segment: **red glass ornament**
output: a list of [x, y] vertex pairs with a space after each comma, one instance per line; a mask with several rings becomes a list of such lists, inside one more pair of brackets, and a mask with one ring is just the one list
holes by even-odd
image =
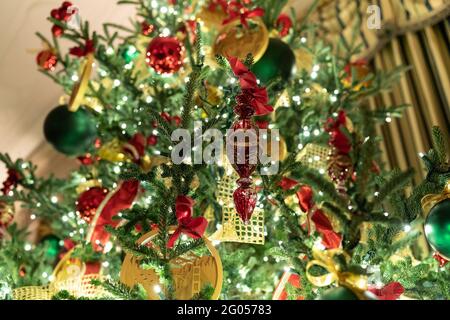
[[87, 222], [90, 223], [94, 217], [98, 208], [105, 198], [108, 192], [108, 190], [104, 188], [99, 187], [91, 188], [80, 195], [76, 205], [77, 210], [81, 218]]
[[254, 123], [251, 118], [254, 114], [254, 108], [238, 100], [238, 105], [234, 108], [234, 112], [238, 115], [238, 119], [233, 124], [231, 128], [233, 132], [242, 130], [242, 134], [247, 134], [250, 138], [241, 141], [237, 141], [231, 136], [227, 137], [232, 140], [227, 142], [227, 146], [232, 146], [232, 154], [227, 150], [227, 155], [233, 168], [234, 168], [240, 177], [237, 181], [238, 186], [233, 195], [235, 209], [244, 223], [248, 223], [250, 220], [256, 205], [257, 200], [257, 196], [255, 188], [252, 184], [251, 176], [257, 168], [258, 150], [258, 128]]
[[158, 142], [158, 137], [156, 135], [152, 135], [147, 138], [147, 144], [150, 146], [155, 146]]
[[57, 55], [51, 50], [49, 49], [47, 50], [42, 51], [37, 55], [36, 60], [37, 64], [43, 69], [49, 71], [53, 71], [55, 68], [58, 62], [58, 60]]
[[155, 37], [150, 43], [147, 50], [147, 57], [146, 61], [148, 65], [154, 69], [158, 74], [172, 74], [176, 72], [181, 68], [183, 64], [184, 54], [185, 50], [182, 44], [174, 37]]

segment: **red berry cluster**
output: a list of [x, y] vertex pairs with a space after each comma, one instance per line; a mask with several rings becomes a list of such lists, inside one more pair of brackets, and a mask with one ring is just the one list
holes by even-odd
[[[72, 16], [73, 15], [75, 14], [75, 11], [70, 8], [74, 5], [70, 2], [68, 1], [64, 1], [60, 7], [51, 11], [51, 17], [62, 22], [68, 22]], [[63, 35], [64, 31], [64, 29], [60, 26], [55, 24], [52, 28], [52, 34], [56, 37]]]
[[1, 190], [4, 195], [8, 195], [9, 192], [17, 186], [21, 179], [20, 173], [13, 169], [9, 169], [8, 172], [8, 176], [6, 180], [5, 180], [3, 184], [3, 188]]

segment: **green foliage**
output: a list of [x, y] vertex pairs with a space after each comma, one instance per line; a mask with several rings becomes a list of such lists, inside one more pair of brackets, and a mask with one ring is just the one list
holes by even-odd
[[[221, 299], [270, 299], [281, 275], [287, 269], [301, 277], [301, 288], [287, 287], [288, 299], [314, 299], [323, 292], [307, 281], [306, 264], [313, 258], [312, 252], [322, 241], [320, 232], [305, 227], [310, 216], [300, 210], [297, 201], [289, 201], [298, 189], [282, 190], [278, 184], [285, 176], [312, 187], [314, 203], [324, 211], [343, 238], [343, 248], [351, 257], [351, 264], [336, 260], [346, 270], [375, 277], [369, 269], [374, 266], [381, 269], [381, 282], [399, 281], [406, 289], [406, 295], [420, 299], [449, 299], [449, 267], [439, 268], [436, 261], [426, 257], [420, 262], [404, 252], [411, 248], [416, 251], [422, 223], [420, 201], [424, 195], [441, 191], [450, 176], [446, 142], [439, 128], [433, 128], [433, 149], [422, 157], [428, 172], [426, 179], [407, 195], [413, 172], [375, 170], [376, 165], [382, 167], [375, 127], [389, 117], [399, 117], [407, 105], [388, 106], [373, 111], [368, 104], [368, 99], [390, 89], [409, 68], [400, 67], [388, 72], [376, 72], [359, 79], [354, 68], [350, 82], [344, 69], [358, 50], [353, 41], [340, 43], [333, 47], [314, 36], [317, 26], [307, 21], [320, 1], [316, 1], [302, 21], [296, 21], [285, 42], [311, 59], [311, 65], [301, 67], [288, 83], [275, 79], [267, 87], [271, 105], [277, 105], [284, 92], [287, 96], [270, 121], [271, 128], [279, 129], [288, 146], [289, 157], [280, 164], [280, 172], [273, 176], [262, 176], [258, 205], [262, 205], [265, 217], [265, 246], [222, 242], [218, 248], [225, 269]], [[20, 159], [14, 162], [7, 154], [0, 154], [0, 161], [20, 174], [19, 185], [9, 194], [0, 196], [0, 200], [9, 204], [17, 203], [50, 225], [55, 235], [61, 239], [71, 239], [77, 244], [72, 256], [87, 262], [103, 262], [104, 271], [111, 279], [94, 282], [112, 294], [98, 299], [121, 299], [144, 300], [149, 296], [141, 284], [130, 288], [116, 280], [125, 252], [139, 259], [141, 269], [154, 269], [164, 289], [160, 299], [174, 299], [175, 291], [170, 262], [189, 253], [206, 254], [204, 240], [180, 238], [173, 249], [167, 248], [172, 226], [177, 226], [175, 200], [178, 195], [187, 195], [195, 199], [194, 216], [203, 216], [207, 208], [212, 208], [214, 219], [207, 232], [214, 232], [221, 219], [222, 207], [216, 196], [218, 178], [226, 174], [224, 168], [213, 164], [161, 164], [144, 171], [137, 162], [115, 163], [102, 159], [76, 169], [67, 179], [39, 178], [33, 164]], [[90, 83], [86, 97], [103, 108], [102, 112], [91, 111], [98, 124], [99, 138], [103, 145], [115, 139], [125, 144], [137, 133], [158, 136], [158, 144], [146, 146], [144, 152], [151, 160], [161, 156], [169, 157], [174, 144], [170, 136], [178, 126], [162, 114], [181, 117], [181, 127], [193, 131], [193, 121], [203, 121], [203, 129], [217, 129], [224, 133], [232, 124], [235, 95], [240, 91], [225, 57], [215, 56], [217, 66], [210, 65], [204, 49], [215, 41], [215, 31], [205, 32], [197, 23], [194, 43], [189, 30], [183, 41], [187, 61], [184, 71], [170, 76], [160, 76], [145, 66], [145, 45], [156, 33], [146, 39], [141, 33], [141, 21], [153, 25], [157, 31], [168, 30], [172, 35], [185, 26], [178, 14], [164, 14], [145, 0], [126, 0], [118, 3], [136, 6], [137, 16], [128, 27], [105, 22], [102, 32], [92, 32], [88, 23], [83, 21], [79, 30], [68, 27], [63, 23], [50, 17], [49, 21], [66, 29], [62, 38], [73, 46], [84, 44], [86, 39], [94, 40], [97, 75]], [[120, 180], [139, 180], [141, 189], [133, 208], [120, 212], [120, 227], [107, 229], [112, 235], [112, 249], [102, 255], [84, 242], [89, 226], [78, 217], [75, 207], [78, 198], [77, 187], [89, 180], [99, 180], [107, 190], [114, 190]], [[0, 287], [16, 288], [21, 286], [46, 284], [56, 262], [45, 257], [45, 244], [27, 244], [27, 232], [12, 224], [0, 244]], [[345, 192], [339, 191], [326, 174], [326, 168], [315, 170], [308, 161], [299, 162], [296, 157], [309, 144], [327, 146], [330, 136], [323, 128], [326, 121], [343, 109], [353, 124], [354, 129], [346, 128], [345, 135], [352, 141], [351, 160], [352, 177], [346, 181]], [[62, 68], [54, 72], [41, 71], [70, 94], [83, 60], [65, 53], [58, 38], [48, 39], [38, 32], [39, 39], [55, 49]], [[264, 20], [269, 30], [273, 28], [287, 0], [255, 0], [252, 6], [265, 8]], [[127, 63], [120, 53], [132, 44], [140, 51], [137, 59]], [[216, 106], [209, 102], [208, 90], [211, 86], [223, 94]], [[207, 284], [193, 299], [206, 300], [211, 298], [213, 288]], [[53, 296], [54, 300], [85, 300], [62, 290]], [[143, 235], [158, 228], [150, 245], [137, 242]], [[177, 1], [172, 10], [181, 14], [192, 1]], [[244, 62], [249, 67], [256, 61], [249, 54]], [[90, 151], [95, 160], [99, 152], [93, 145]], [[198, 189], [191, 187], [195, 177], [200, 181]], [[412, 230], [405, 233], [405, 226], [410, 226]], [[198, 3], [193, 12], [201, 9]]]

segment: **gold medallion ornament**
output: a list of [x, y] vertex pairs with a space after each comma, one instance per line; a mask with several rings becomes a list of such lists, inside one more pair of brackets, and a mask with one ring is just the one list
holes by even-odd
[[262, 19], [258, 18], [250, 20], [248, 29], [241, 24], [240, 20], [236, 20], [224, 26], [218, 35], [213, 46], [213, 54], [216, 55], [237, 57], [239, 60], [244, 60], [250, 52], [251, 53], [255, 63], [264, 55], [269, 43], [269, 33]]
[[[170, 268], [173, 278], [175, 290], [175, 299], [180, 300], [190, 300], [197, 294], [207, 285], [210, 285], [215, 289], [210, 299], [215, 300], [219, 299], [220, 293], [222, 288], [223, 274], [222, 263], [218, 251], [206, 237], [202, 237], [209, 252], [209, 255], [199, 256], [191, 252], [170, 261]], [[142, 269], [138, 258], [128, 252], [123, 262], [120, 274], [121, 282], [131, 288], [140, 283], [147, 292], [149, 300], [160, 300], [159, 291], [164, 292], [165, 289], [160, 282], [160, 279], [154, 269]], [[141, 245], [153, 245], [152, 241], [158, 234], [158, 230], [153, 230], [140, 238], [137, 242]], [[173, 233], [177, 227], [170, 227], [169, 232]]]

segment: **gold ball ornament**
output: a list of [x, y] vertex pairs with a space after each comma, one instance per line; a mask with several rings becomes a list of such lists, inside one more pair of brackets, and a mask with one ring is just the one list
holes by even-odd
[[[176, 300], [190, 300], [201, 291], [204, 286], [209, 284], [215, 289], [210, 299], [215, 300], [219, 298], [222, 287], [223, 275], [222, 263], [218, 252], [209, 240], [204, 235], [203, 239], [210, 254], [210, 255], [199, 256], [191, 252], [170, 261], [170, 269], [174, 280], [175, 296]], [[144, 287], [148, 294], [148, 300], [160, 300], [159, 294], [155, 291], [155, 287], [160, 287], [163, 293], [166, 289], [161, 286], [159, 277], [156, 272], [152, 269], [145, 270], [140, 267], [139, 259], [128, 252], [123, 262], [120, 274], [121, 282], [130, 287], [140, 284]], [[153, 245], [152, 241], [158, 234], [158, 230], [153, 230], [140, 238], [137, 243], [141, 245]], [[177, 227], [170, 227], [170, 232], [174, 232]]]
[[299, 48], [294, 51], [294, 52], [296, 59], [296, 64], [297, 70], [305, 70], [309, 73], [311, 73], [313, 68], [314, 62], [314, 57], [312, 53], [306, 49], [304, 48]]
[[196, 16], [198, 20], [202, 22], [202, 28], [206, 31], [217, 29], [221, 27], [223, 20], [227, 19], [227, 14], [219, 7], [214, 10], [211, 10], [208, 6], [204, 6], [199, 12]]
[[264, 54], [269, 44], [269, 33], [262, 19], [259, 18], [250, 20], [248, 29], [241, 24], [240, 20], [236, 20], [224, 26], [218, 35], [213, 45], [213, 49], [212, 51], [214, 55], [229, 56], [237, 57], [241, 60], [245, 59], [250, 52], [254, 58], [254, 62], [257, 62]]

